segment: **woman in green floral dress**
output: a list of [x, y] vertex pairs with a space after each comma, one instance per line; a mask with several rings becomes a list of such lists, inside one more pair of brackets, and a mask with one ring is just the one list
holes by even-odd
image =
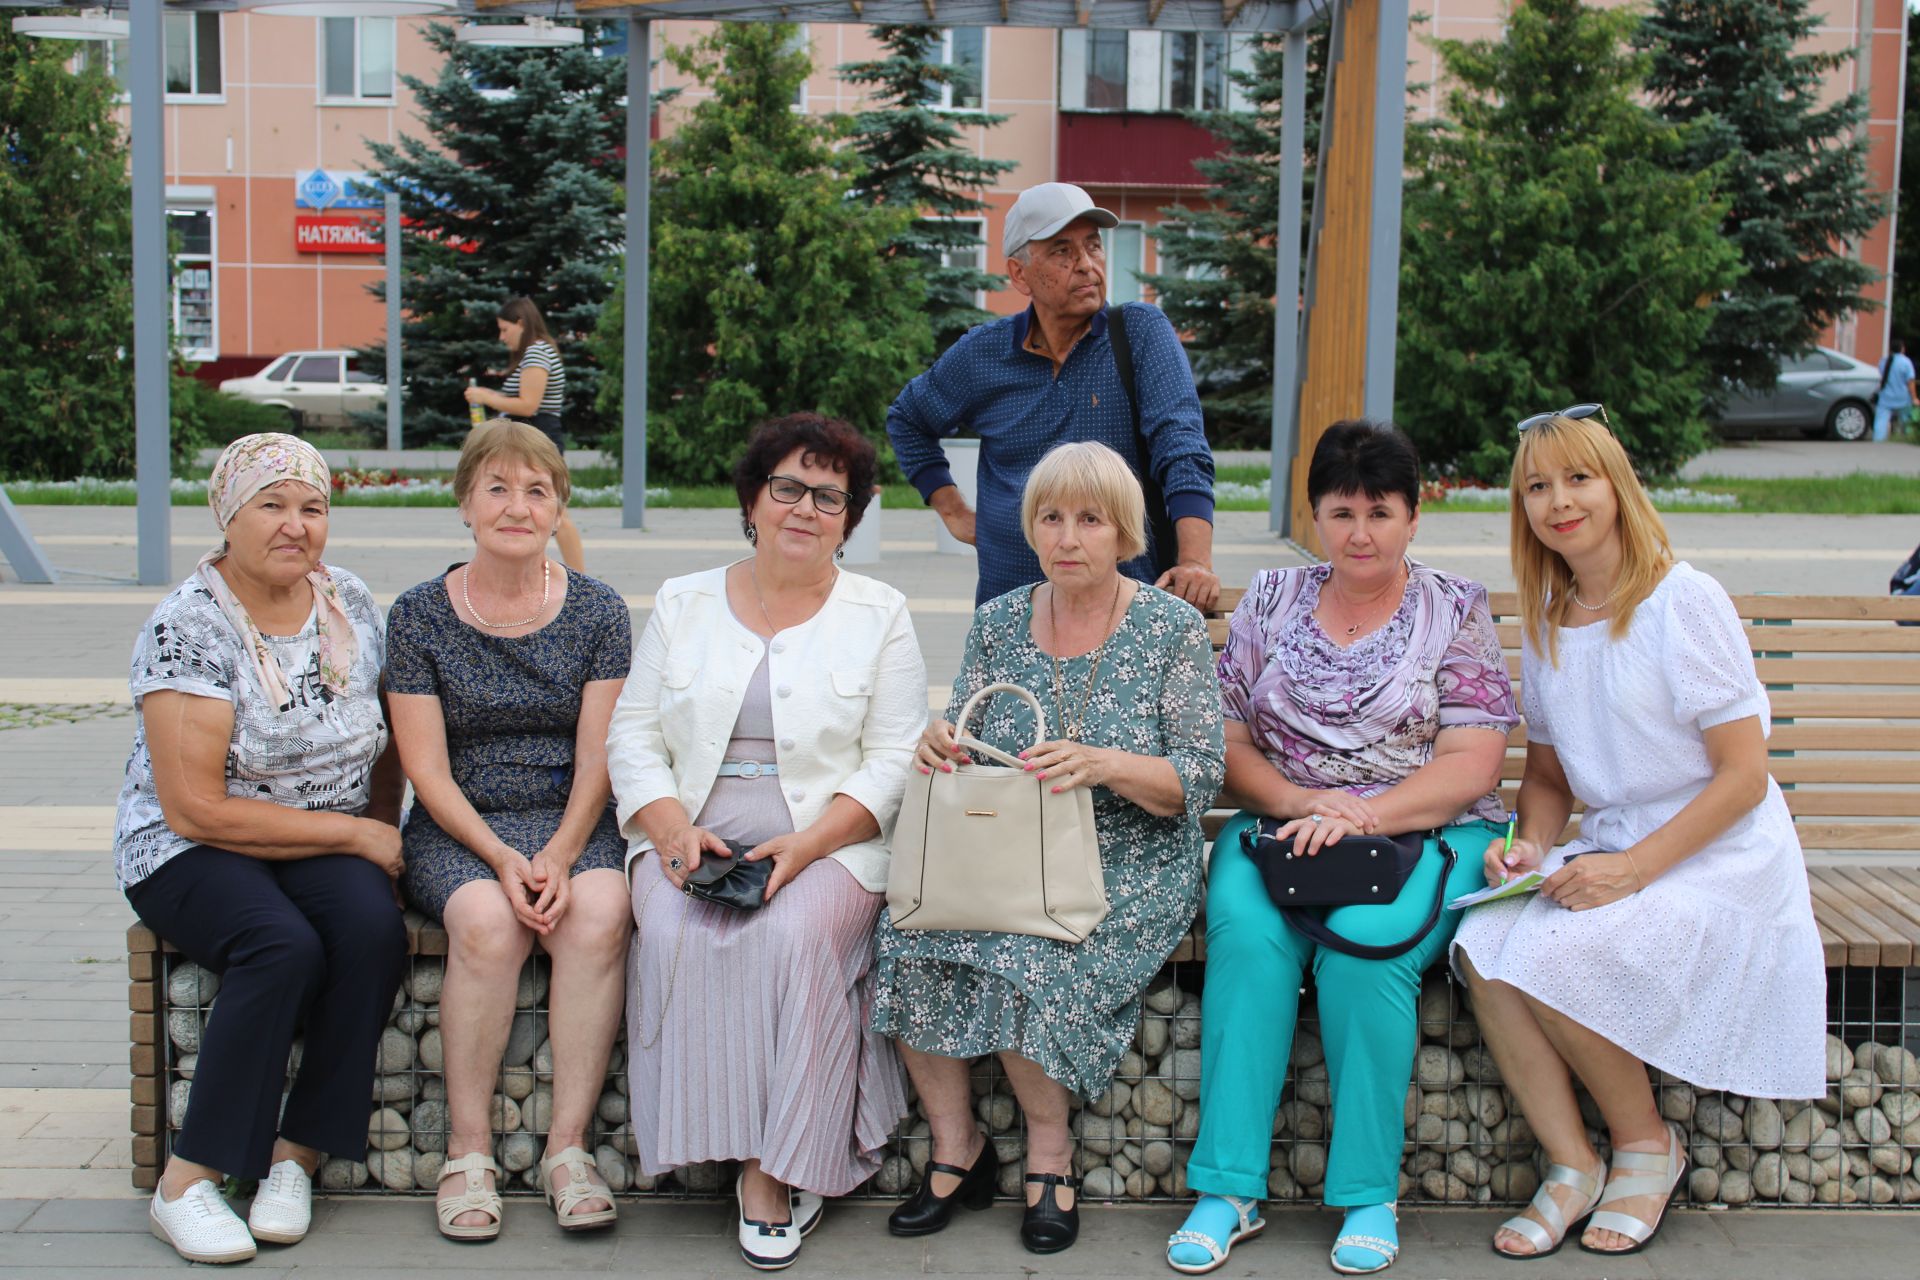
[[[1077, 1236], [1068, 1093], [1091, 1099], [1105, 1092], [1138, 1024], [1141, 993], [1188, 930], [1200, 903], [1203, 843], [1199, 819], [1215, 799], [1224, 774], [1222, 714], [1208, 635], [1201, 614], [1174, 596], [1123, 577], [1117, 566], [1142, 550], [1144, 514], [1140, 486], [1126, 463], [1103, 445], [1084, 443], [1058, 447], [1033, 470], [1023, 504], [1023, 523], [1048, 582], [1007, 593], [977, 609], [947, 713], [951, 719], [976, 691], [998, 681], [1032, 690], [1047, 712], [1049, 741], [1037, 745], [1033, 712], [1019, 699], [996, 693], [967, 726], [980, 741], [1021, 757], [1059, 790], [1090, 786], [1110, 914], [1078, 945], [1015, 932], [899, 931], [884, 912], [877, 926], [871, 1027], [898, 1040], [932, 1130], [933, 1152], [921, 1189], [888, 1220], [896, 1235], [924, 1235], [944, 1228], [957, 1204], [979, 1209], [991, 1201], [998, 1179], [997, 1155], [973, 1122], [968, 1059], [998, 1053], [1027, 1119], [1027, 1209], [1020, 1234], [1032, 1252], [1064, 1250]], [[923, 771], [966, 759], [945, 719], [928, 728], [916, 762]]]

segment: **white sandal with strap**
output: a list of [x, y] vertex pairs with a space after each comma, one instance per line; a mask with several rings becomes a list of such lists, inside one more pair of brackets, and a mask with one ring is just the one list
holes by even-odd
[[[548, 1204], [554, 1208], [559, 1226], [568, 1231], [595, 1229], [613, 1224], [617, 1217], [617, 1208], [611, 1188], [590, 1178], [587, 1171], [595, 1168], [592, 1157], [578, 1146], [567, 1148], [539, 1162], [543, 1191]], [[582, 1204], [595, 1199], [607, 1201], [607, 1208], [578, 1214], [572, 1211]], [[556, 1186], [555, 1173], [564, 1167], [566, 1173], [565, 1180]]]
[[[1229, 1196], [1218, 1196], [1237, 1212], [1238, 1223], [1223, 1244], [1203, 1232], [1184, 1229], [1175, 1232], [1170, 1236], [1167, 1246], [1167, 1263], [1174, 1271], [1189, 1275], [1201, 1275], [1214, 1271], [1226, 1262], [1231, 1251], [1239, 1242], [1261, 1233], [1267, 1224], [1264, 1219], [1257, 1216], [1259, 1201]], [[1171, 1256], [1172, 1250], [1183, 1243], [1203, 1249], [1209, 1255], [1206, 1263], [1190, 1264], [1177, 1262]]]
[[[1501, 1249], [1496, 1242], [1492, 1247], [1494, 1252], [1504, 1258], [1522, 1261], [1548, 1257], [1560, 1250], [1570, 1230], [1578, 1230], [1600, 1202], [1603, 1192], [1600, 1179], [1566, 1165], [1552, 1164], [1528, 1207], [1540, 1217], [1540, 1223], [1519, 1214], [1503, 1222], [1500, 1229], [1520, 1236], [1533, 1245], [1535, 1252], [1523, 1254]], [[1580, 1198], [1578, 1208], [1570, 1222], [1551, 1192], [1554, 1185], [1570, 1186]]]
[[[1600, 1208], [1590, 1218], [1587, 1229], [1608, 1231], [1629, 1237], [1635, 1243], [1623, 1249], [1603, 1249], [1590, 1246], [1582, 1239], [1579, 1246], [1586, 1251], [1601, 1256], [1623, 1256], [1640, 1252], [1649, 1245], [1665, 1221], [1668, 1206], [1688, 1167], [1687, 1157], [1678, 1135], [1669, 1127], [1667, 1152], [1663, 1153], [1615, 1151], [1610, 1169], [1637, 1171], [1640, 1175], [1609, 1180], [1599, 1202]], [[1650, 1224], [1631, 1215], [1605, 1209], [1606, 1205], [1639, 1196], [1664, 1196], [1660, 1217]]]
[[[1335, 1272], [1345, 1275], [1366, 1275], [1385, 1270], [1396, 1261], [1400, 1250], [1397, 1240], [1389, 1240], [1382, 1237], [1357, 1232], [1344, 1233], [1337, 1237], [1329, 1255], [1329, 1262]], [[1338, 1252], [1347, 1247], [1369, 1250], [1379, 1255], [1384, 1260], [1373, 1266], [1351, 1266], [1338, 1261]], [[1392, 1214], [1397, 1236], [1397, 1202], [1389, 1202], [1383, 1206]]]
[[[441, 1179], [454, 1174], [464, 1174], [464, 1189], [460, 1195], [441, 1194], [435, 1202], [440, 1234], [448, 1238], [460, 1241], [489, 1241], [498, 1237], [502, 1228], [503, 1206], [499, 1193], [485, 1185], [483, 1174], [499, 1175], [499, 1168], [490, 1156], [482, 1152], [475, 1152], [444, 1163]], [[455, 1219], [469, 1212], [478, 1212], [489, 1215], [491, 1222], [477, 1226], [456, 1224]]]

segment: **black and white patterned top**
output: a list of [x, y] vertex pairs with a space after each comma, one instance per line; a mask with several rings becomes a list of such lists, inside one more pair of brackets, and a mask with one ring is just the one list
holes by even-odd
[[547, 382], [539, 405], [535, 412], [539, 414], [560, 414], [564, 410], [565, 374], [558, 351], [550, 341], [538, 340], [528, 346], [521, 359], [507, 375], [502, 385], [502, 394], [509, 398], [519, 397], [522, 370], [532, 366], [547, 370]]
[[116, 872], [122, 889], [139, 883], [178, 853], [195, 844], [168, 828], [157, 797], [141, 707], [145, 693], [167, 689], [233, 703], [234, 728], [226, 765], [227, 794], [308, 809], [361, 813], [369, 803], [371, 771], [386, 744], [387, 730], [377, 695], [385, 648], [383, 620], [366, 585], [350, 572], [329, 568], [359, 641], [346, 696], [335, 696], [318, 672], [317, 619], [311, 615], [298, 636], [266, 638], [290, 684], [295, 705], [281, 713], [258, 683], [243, 642], [196, 573], [160, 603], [139, 633], [132, 655], [130, 685], [136, 712], [135, 737], [118, 803], [115, 842]]

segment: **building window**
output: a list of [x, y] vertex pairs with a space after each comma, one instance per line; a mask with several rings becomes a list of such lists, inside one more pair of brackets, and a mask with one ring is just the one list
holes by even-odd
[[[812, 52], [809, 36], [808, 23], [799, 23], [794, 25], [794, 32], [787, 46], [787, 52], [805, 55], [811, 60]], [[808, 98], [807, 83], [803, 80], [796, 89], [793, 100], [790, 105], [792, 110], [804, 112], [807, 108]]]
[[985, 50], [986, 29], [978, 27], [944, 29], [929, 48], [929, 61], [949, 69], [949, 79], [928, 96], [927, 105], [951, 111], [979, 111], [984, 108]]
[[1107, 282], [1107, 299], [1110, 305], [1142, 301], [1141, 275], [1145, 273], [1145, 230], [1142, 224], [1124, 222], [1102, 234], [1106, 250]]
[[[165, 13], [163, 31], [165, 48], [164, 91], [170, 100], [219, 99], [223, 93], [221, 15], [215, 12]], [[126, 39], [80, 43], [76, 59], [76, 70], [99, 65], [116, 81], [121, 98], [129, 94], [129, 43]]]
[[1062, 110], [1161, 112], [1247, 108], [1243, 98], [1228, 81], [1228, 69], [1249, 67], [1252, 48], [1249, 38], [1220, 32], [1173, 32], [1098, 29], [1063, 31], [1060, 38], [1060, 103]]
[[395, 19], [374, 17], [318, 18], [321, 28], [321, 95], [324, 100], [340, 102], [367, 101], [390, 104], [395, 94], [395, 64], [396, 34]]
[[166, 47], [165, 88], [167, 95], [218, 98], [222, 93], [221, 15], [215, 12], [165, 14], [164, 32]]
[[174, 251], [173, 270], [173, 327], [181, 358], [194, 361], [208, 361], [218, 357], [216, 297], [214, 280], [215, 242], [214, 215], [210, 208], [168, 209], [168, 223]]
[[[974, 237], [972, 245], [945, 249], [941, 253], [940, 258], [942, 267], [960, 267], [982, 272], [986, 271], [985, 223], [983, 219], [975, 218], [942, 219]], [[986, 294], [984, 290], [976, 290], [974, 306], [984, 309], [986, 305]]]

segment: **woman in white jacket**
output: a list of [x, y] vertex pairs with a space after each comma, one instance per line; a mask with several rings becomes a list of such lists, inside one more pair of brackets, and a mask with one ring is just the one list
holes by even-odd
[[[752, 556], [662, 585], [610, 724], [609, 757], [619, 823], [626, 836], [636, 934], [630, 963], [627, 1018], [633, 1132], [642, 1169], [652, 1175], [703, 1160], [739, 1160], [740, 1248], [746, 1262], [763, 1270], [790, 1266], [825, 1197], [849, 1193], [879, 1168], [881, 1146], [906, 1109], [903, 1078], [891, 1043], [865, 1029], [872, 928], [885, 899], [887, 843], [927, 713], [925, 668], [901, 592], [834, 564], [870, 499], [876, 463], [873, 445], [845, 422], [797, 413], [759, 426], [734, 473]], [[682, 891], [722, 868], [732, 880], [766, 876], [753, 908], [719, 905]]]

